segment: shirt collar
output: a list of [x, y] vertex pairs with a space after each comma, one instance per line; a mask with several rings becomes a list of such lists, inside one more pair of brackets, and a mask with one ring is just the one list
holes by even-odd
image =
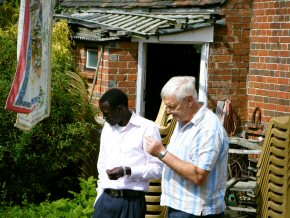
[[194, 116], [191, 120], [190, 122], [195, 126], [196, 126], [200, 123], [208, 109], [204, 103], [203, 105]]
[[130, 119], [127, 124], [124, 128], [118, 128], [118, 124], [117, 124], [114, 126], [112, 128], [120, 132], [125, 131], [123, 130], [127, 129], [128, 126], [132, 125], [136, 126], [140, 126], [142, 124], [139, 118], [134, 111], [130, 109], [130, 111], [132, 114]]
[[141, 122], [139, 118], [134, 111], [130, 109], [130, 111], [132, 114], [132, 115], [128, 123], [129, 124], [130, 122], [130, 124], [138, 126], [141, 125]]
[[205, 104], [204, 103], [202, 107], [201, 107], [190, 121], [190, 122], [182, 126], [180, 122], [178, 122], [178, 126], [180, 130], [183, 129], [183, 130], [187, 128], [189, 126], [197, 126], [202, 119], [203, 119], [204, 115], [208, 109], [207, 108]]

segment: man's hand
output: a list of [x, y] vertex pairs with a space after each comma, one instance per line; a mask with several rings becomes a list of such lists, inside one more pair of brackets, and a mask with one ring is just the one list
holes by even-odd
[[119, 178], [124, 176], [124, 171], [123, 167], [119, 166], [121, 167], [114, 167], [116, 168], [106, 170], [107, 173], [110, 180], [117, 180]]
[[165, 148], [161, 142], [156, 140], [149, 136], [146, 136], [145, 138], [147, 142], [147, 149], [146, 147], [147, 152], [153, 156], [158, 157], [159, 155]]

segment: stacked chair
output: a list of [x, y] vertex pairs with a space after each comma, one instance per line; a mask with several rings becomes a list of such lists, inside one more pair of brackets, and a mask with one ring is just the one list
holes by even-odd
[[155, 122], [157, 125], [158, 126], [162, 141], [162, 142], [165, 147], [169, 144], [170, 138], [174, 130], [176, 123], [176, 121], [172, 115], [168, 115], [166, 111], [166, 107], [162, 101], [161, 104], [156, 120], [155, 121]]
[[146, 205], [147, 209], [145, 218], [165, 218], [167, 209], [165, 206], [161, 206], [160, 204], [161, 188], [161, 180], [159, 179], [152, 179], [151, 181], [150, 179], [149, 192], [147, 192], [145, 196], [146, 200]]
[[270, 122], [267, 131], [265, 140], [263, 146], [261, 155], [258, 162], [257, 187], [257, 217], [266, 218], [270, 217], [273, 218], [290, 218], [290, 116], [285, 116], [283, 117], [273, 118]]
[[[150, 179], [149, 192], [145, 194], [147, 210], [146, 217], [147, 218], [165, 218], [167, 209], [165, 206], [161, 206], [160, 204], [161, 188], [161, 179], [152, 179], [151, 181]], [[165, 147], [167, 146], [170, 140], [170, 138], [174, 130], [176, 124], [176, 120], [174, 119], [172, 115], [167, 116], [169, 115], [166, 113], [166, 108], [163, 102], [162, 102], [156, 119], [155, 122], [157, 125], [159, 129], [161, 136], [162, 142]]]

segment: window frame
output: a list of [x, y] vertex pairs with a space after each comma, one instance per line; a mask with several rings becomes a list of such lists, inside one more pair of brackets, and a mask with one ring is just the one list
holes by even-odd
[[[99, 53], [98, 55], [98, 49], [96, 48], [87, 48], [86, 51], [86, 69], [91, 69], [96, 70], [96, 69], [98, 65], [98, 59]], [[89, 57], [89, 53], [90, 51], [94, 51], [97, 52], [97, 55], [96, 66], [89, 66], [89, 59], [90, 61]]]

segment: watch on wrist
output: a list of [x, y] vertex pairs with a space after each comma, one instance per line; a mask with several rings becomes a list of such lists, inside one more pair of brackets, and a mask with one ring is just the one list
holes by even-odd
[[163, 159], [166, 154], [167, 154], [168, 150], [166, 149], [163, 150], [163, 151], [159, 153], [158, 157], [160, 160]]
[[126, 173], [126, 167], [124, 166], [122, 166], [124, 172], [124, 176], [128, 175]]
[[131, 176], [131, 168], [130, 167], [122, 166], [124, 172], [124, 176]]

